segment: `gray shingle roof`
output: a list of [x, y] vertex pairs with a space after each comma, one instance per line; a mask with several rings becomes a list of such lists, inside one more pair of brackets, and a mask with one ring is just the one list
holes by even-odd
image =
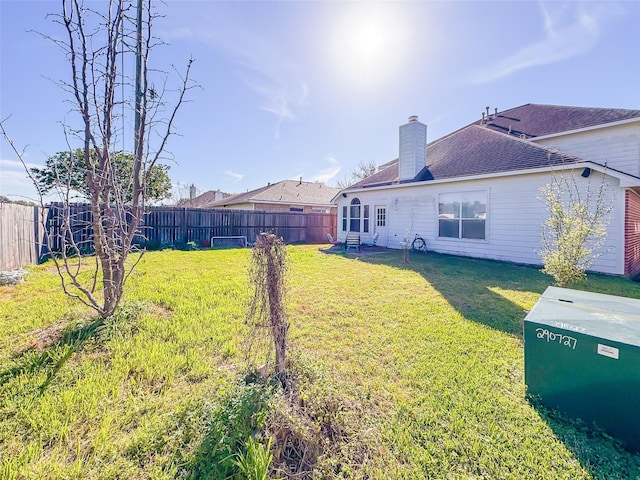
[[268, 185], [248, 192], [237, 194], [211, 204], [208, 206], [213, 207], [246, 203], [279, 203], [309, 205], [331, 205], [331, 200], [341, 189], [329, 187], [323, 184], [314, 182], [307, 182], [296, 180], [285, 180], [280, 182]]
[[[486, 122], [486, 127], [508, 134], [510, 129], [512, 135], [524, 135], [528, 138], [554, 134], [574, 130], [635, 118], [640, 118], [640, 110], [621, 109], [532, 104], [527, 104], [501, 112], [496, 115], [492, 114]], [[474, 124], [481, 125], [481, 119]]]
[[[497, 132], [485, 127], [471, 125], [427, 145], [427, 166], [413, 179], [407, 182], [446, 179], [560, 165], [581, 162], [581, 158], [546, 148], [531, 142]], [[354, 185], [350, 188], [368, 187], [396, 183], [398, 182], [398, 160], [394, 165], [371, 176]]]
[[[560, 106], [552, 105], [528, 104], [491, 115], [484, 123], [478, 121], [428, 144], [427, 149], [427, 165], [415, 178], [405, 182], [447, 179], [484, 174], [495, 174], [504, 172], [569, 164], [584, 161], [579, 157], [549, 149], [526, 140], [540, 136], [549, 135], [636, 118], [640, 118], [640, 110]], [[349, 188], [360, 188], [393, 184], [398, 182], [398, 158], [386, 164], [390, 166], [357, 183]]]
[[[428, 147], [427, 168], [433, 179], [438, 179], [487, 174], [543, 167], [580, 162], [581, 158], [561, 152], [551, 150], [533, 143], [493, 131], [479, 126], [473, 125], [439, 141], [434, 142]], [[424, 177], [424, 169], [419, 176]]]

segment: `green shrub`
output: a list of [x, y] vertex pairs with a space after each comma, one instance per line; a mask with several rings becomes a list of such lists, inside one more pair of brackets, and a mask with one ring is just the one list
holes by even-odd
[[601, 253], [596, 251], [604, 244], [607, 232], [608, 216], [612, 208], [606, 197], [604, 176], [595, 196], [590, 188], [590, 182], [580, 188], [574, 176], [571, 174], [567, 176], [562, 175], [553, 178], [551, 183], [540, 189], [549, 214], [542, 227], [542, 249], [541, 254], [544, 266], [543, 272], [552, 276], [559, 287], [568, 286], [585, 278], [586, 271]]

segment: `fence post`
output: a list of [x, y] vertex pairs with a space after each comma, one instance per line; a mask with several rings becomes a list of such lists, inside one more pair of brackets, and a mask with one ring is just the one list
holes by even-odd
[[33, 247], [35, 262], [36, 264], [40, 263], [41, 257], [42, 248], [41, 243], [41, 234], [40, 215], [39, 210], [41, 207], [35, 206], [33, 207], [34, 213], [33, 217], [34, 223], [34, 243]]

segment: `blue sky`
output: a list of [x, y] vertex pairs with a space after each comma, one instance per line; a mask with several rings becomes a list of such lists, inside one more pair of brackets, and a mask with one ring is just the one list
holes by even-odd
[[[640, 2], [423, 1], [403, 2], [169, 1], [158, 9], [166, 17], [156, 23], [155, 34], [168, 44], [153, 50], [150, 66], [169, 71], [174, 64], [180, 71], [191, 57], [195, 59], [192, 76], [202, 88], [191, 90], [175, 124], [179, 136], [173, 136], [168, 144], [170, 175], [175, 185], [195, 184], [199, 191], [220, 189], [235, 194], [285, 179], [320, 180], [330, 185], [345, 177], [360, 161], [381, 164], [398, 157], [398, 126], [415, 114], [427, 125], [429, 142], [480, 118], [485, 106], [502, 110], [529, 103], [640, 109]], [[0, 1], [0, 116], [14, 142], [24, 151], [29, 165], [42, 165], [47, 157], [67, 148], [61, 124], [74, 117], [67, 95], [53, 81], [69, 79], [69, 67], [60, 49], [33, 31], [60, 37], [65, 33], [45, 14], [60, 12], [60, 1]], [[0, 143], [0, 194], [16, 199], [36, 197], [17, 158], [3, 139]], [[178, 78], [173, 74], [168, 87], [176, 86]]]

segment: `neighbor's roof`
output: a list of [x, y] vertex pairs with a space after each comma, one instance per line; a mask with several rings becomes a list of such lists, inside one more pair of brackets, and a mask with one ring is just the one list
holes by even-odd
[[327, 206], [331, 206], [331, 200], [341, 189], [329, 187], [321, 183], [311, 182], [307, 182], [296, 180], [285, 180], [280, 182], [268, 185], [249, 192], [233, 195], [222, 200], [210, 204], [209, 207], [223, 207], [228, 205], [232, 205], [246, 203], [275, 203], [308, 205]]
[[226, 197], [231, 196], [227, 193], [219, 191], [210, 190], [206, 192], [182, 203], [178, 206], [196, 208], [205, 208], [216, 201], [216, 196], [222, 195]]
[[[446, 179], [544, 167], [576, 163], [583, 161], [580, 157], [548, 149], [534, 143], [501, 133], [476, 125], [471, 125], [427, 145], [427, 165], [411, 182]], [[393, 165], [357, 183], [350, 188], [368, 187], [387, 184], [398, 183], [398, 159]]]
[[[606, 108], [562, 106], [558, 105], [528, 104], [500, 112], [496, 115], [491, 112], [489, 117], [484, 124], [488, 128], [505, 133], [528, 138], [550, 135], [627, 120], [634, 118], [640, 118], [640, 110]], [[474, 125], [481, 125], [483, 120], [478, 120]]]
[[[427, 165], [416, 177], [405, 182], [413, 182], [456, 178], [554, 166], [583, 162], [582, 158], [547, 148], [527, 140], [539, 136], [556, 134], [640, 117], [640, 110], [596, 108], [528, 104], [491, 115], [487, 122], [478, 121], [432, 142], [427, 145]], [[373, 175], [353, 185], [348, 189], [387, 185], [399, 182], [397, 158]]]

